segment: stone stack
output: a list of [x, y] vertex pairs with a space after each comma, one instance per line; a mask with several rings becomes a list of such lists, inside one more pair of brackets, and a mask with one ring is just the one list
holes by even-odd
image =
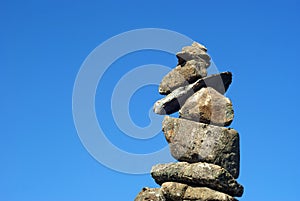
[[196, 201], [236, 201], [236, 197], [242, 196], [243, 192], [243, 186], [236, 181], [239, 175], [240, 158], [239, 135], [237, 131], [231, 128], [224, 127], [230, 125], [234, 117], [234, 113], [231, 101], [224, 94], [231, 83], [232, 78], [232, 74], [228, 72], [207, 76], [207, 69], [210, 65], [210, 58], [205, 47], [198, 43], [194, 42], [191, 46], [185, 47], [176, 55], [178, 59], [178, 65], [164, 77], [159, 87], [159, 93], [167, 96], [154, 104], [154, 112], [158, 114], [171, 114], [179, 111], [179, 118], [165, 116], [162, 129], [166, 139], [169, 144], [171, 154], [179, 162], [164, 164], [159, 164], [152, 167], [151, 174], [155, 181], [162, 188], [144, 188], [135, 199], [135, 201], [187, 201], [191, 200]]

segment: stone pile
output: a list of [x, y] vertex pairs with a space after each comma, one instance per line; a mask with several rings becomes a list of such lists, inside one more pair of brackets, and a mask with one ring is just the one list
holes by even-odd
[[240, 158], [239, 135], [237, 131], [231, 128], [224, 127], [229, 126], [233, 120], [234, 114], [232, 103], [224, 94], [231, 83], [232, 78], [232, 74], [228, 72], [207, 76], [207, 69], [210, 65], [210, 58], [205, 47], [198, 43], [194, 42], [191, 46], [185, 47], [176, 55], [178, 59], [178, 65], [164, 77], [159, 87], [159, 93], [167, 96], [154, 104], [154, 112], [158, 114], [171, 114], [179, 111], [179, 118], [165, 116], [162, 129], [166, 139], [169, 144], [171, 154], [179, 162], [164, 164], [159, 164], [152, 167], [151, 174], [157, 184], [161, 186], [160, 188], [145, 188], [136, 196], [135, 201], [230, 201], [236, 201], [236, 197], [241, 197], [243, 193], [243, 186], [236, 181], [239, 175]]

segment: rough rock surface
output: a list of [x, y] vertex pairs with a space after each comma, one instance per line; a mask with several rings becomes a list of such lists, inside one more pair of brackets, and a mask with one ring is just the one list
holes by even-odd
[[166, 182], [161, 185], [161, 189], [162, 193], [167, 200], [176, 201], [178, 201], [183, 200], [186, 189], [187, 191], [188, 186], [189, 185], [175, 182]]
[[202, 88], [207, 87], [211, 87], [213, 88], [220, 93], [223, 94], [226, 92], [232, 80], [232, 74], [229, 72], [222, 72], [224, 73], [216, 74], [203, 78], [199, 79], [195, 82], [186, 86], [180, 87], [176, 89], [162, 99], [157, 101], [154, 105], [153, 109], [155, 113], [163, 115], [164, 114], [171, 114], [178, 111], [188, 98], [193, 95], [196, 91], [198, 91]]
[[201, 59], [201, 60], [205, 60], [208, 66], [210, 65], [210, 56], [206, 53], [207, 51], [207, 49], [202, 45], [198, 43], [195, 42], [191, 45], [193, 46], [187, 46], [182, 48], [182, 51], [178, 52], [176, 55], [178, 59], [178, 64], [181, 65], [190, 60], [195, 60], [197, 61]]
[[186, 62], [184, 66], [179, 65], [167, 74], [162, 80], [159, 87], [159, 93], [162, 94], [168, 94], [175, 89], [180, 87], [185, 86], [196, 81], [198, 79], [207, 76], [206, 63], [204, 60], [198, 61], [191, 60], [191, 61]]
[[193, 42], [192, 45], [192, 46], [200, 49], [206, 52], [207, 52], [207, 48], [203, 45], [197, 42]]
[[194, 200], [205, 201], [237, 201], [236, 199], [228, 195], [205, 187], [192, 187], [185, 184], [174, 182], [166, 182], [162, 184], [161, 190], [166, 199], [172, 201]]
[[159, 164], [152, 167], [151, 174], [155, 181], [160, 185], [165, 182], [177, 182], [186, 184], [190, 186], [196, 186], [200, 187], [202, 186], [210, 188], [214, 190], [222, 192], [232, 196], [240, 197], [243, 193], [243, 186], [238, 183], [228, 171], [221, 167], [217, 165], [206, 163], [199, 162], [190, 164], [186, 162], [177, 162], [179, 163]]
[[186, 100], [184, 104], [179, 111], [180, 117], [191, 120], [204, 123], [217, 125], [222, 126], [229, 126], [233, 120], [234, 116], [234, 113], [231, 100], [218, 92], [214, 89], [210, 87], [206, 87], [208, 88], [203, 88], [196, 92], [191, 97]]
[[163, 195], [160, 189], [158, 188], [150, 188], [144, 187], [146, 188], [143, 188], [141, 192], [138, 194], [134, 200], [135, 201], [166, 201], [166, 200]]
[[224, 193], [219, 192], [205, 187], [188, 187], [186, 191], [184, 196], [184, 200], [193, 200], [210, 201], [236, 201], [236, 199]]
[[239, 174], [240, 159], [239, 138], [238, 132], [233, 129], [199, 123], [193, 121], [165, 116], [163, 123], [163, 130], [165, 137], [169, 144], [171, 155], [178, 160], [192, 163], [197, 162], [204, 162], [216, 164], [226, 169], [234, 178], [238, 178]]

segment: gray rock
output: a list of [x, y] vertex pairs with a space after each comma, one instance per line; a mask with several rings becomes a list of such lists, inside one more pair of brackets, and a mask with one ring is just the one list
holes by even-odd
[[227, 170], [217, 165], [206, 163], [199, 162], [190, 164], [186, 162], [177, 162], [179, 163], [159, 164], [152, 167], [151, 174], [155, 181], [160, 185], [165, 182], [177, 182], [185, 184], [196, 187], [207, 187], [217, 191], [219, 191], [232, 196], [236, 196], [240, 197], [243, 193], [243, 186], [239, 184]]
[[159, 87], [159, 93], [162, 94], [168, 94], [175, 89], [179, 87], [185, 86], [196, 81], [198, 79], [207, 76], [206, 64], [207, 63], [202, 60], [203, 61], [196, 61], [193, 60], [186, 62], [184, 66], [179, 65], [167, 74], [162, 80]]
[[140, 193], [139, 191], [139, 193], [135, 199], [133, 200], [136, 201], [166, 201], [166, 200], [163, 195], [160, 189], [158, 188], [151, 188], [145, 187], [145, 189], [144, 187]]
[[201, 60], [203, 59], [208, 65], [209, 67], [210, 63], [210, 57], [207, 53], [207, 49], [202, 45], [198, 43], [195, 42], [191, 45], [193, 46], [187, 46], [182, 48], [182, 51], [177, 53], [176, 55], [178, 59], [178, 64], [181, 65], [190, 60], [195, 60], [197, 61], [201, 59]]
[[207, 77], [199, 79], [195, 82], [186, 86], [180, 87], [176, 89], [162, 99], [157, 101], [154, 105], [153, 109], [155, 113], [163, 115], [164, 114], [171, 114], [178, 111], [183, 105], [188, 98], [194, 94], [194, 93], [202, 88], [207, 87], [211, 87], [213, 88], [220, 93], [223, 94], [226, 92], [232, 80], [232, 74], [229, 72], [223, 72], [223, 73], [211, 75]]
[[182, 107], [179, 111], [180, 117], [191, 120], [204, 123], [222, 126], [229, 126], [233, 120], [234, 116], [234, 113], [231, 100], [210, 87], [206, 87], [208, 88], [203, 88], [196, 92], [191, 97], [187, 99]]
[[237, 201], [236, 199], [228, 195], [211, 189], [206, 187], [192, 187], [185, 184], [174, 182], [166, 182], [162, 184], [161, 190], [164, 196], [167, 200], [174, 201], [192, 200], [207, 201]]
[[238, 132], [233, 129], [199, 123], [193, 121], [165, 116], [163, 123], [163, 130], [165, 137], [169, 144], [171, 154], [177, 160], [191, 163], [198, 162], [204, 162], [216, 164], [226, 169], [234, 178], [238, 178], [239, 174], [240, 160], [239, 137]]

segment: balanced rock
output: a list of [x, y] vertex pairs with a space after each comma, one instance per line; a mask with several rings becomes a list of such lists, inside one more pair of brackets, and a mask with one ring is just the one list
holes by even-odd
[[210, 87], [206, 87], [208, 88], [203, 88], [195, 93], [189, 98], [185, 102], [181, 109], [179, 111], [180, 117], [191, 120], [204, 123], [217, 125], [222, 126], [229, 126], [233, 120], [234, 116], [234, 113], [231, 100]]
[[177, 53], [176, 55], [178, 59], [178, 64], [181, 65], [190, 60], [197, 60], [195, 61], [204, 60], [207, 64], [207, 68], [210, 64], [210, 56], [206, 53], [207, 51], [207, 49], [202, 45], [198, 43], [195, 42], [191, 45], [193, 46], [187, 46], [182, 48], [182, 51]]
[[203, 45], [197, 42], [193, 42], [192, 45], [192, 46], [200, 49], [206, 52], [207, 52], [207, 48]]
[[166, 139], [169, 144], [171, 154], [177, 160], [191, 163], [198, 162], [204, 162], [216, 164], [226, 169], [234, 178], [238, 178], [239, 174], [240, 159], [239, 138], [238, 132], [233, 129], [205, 124], [183, 119], [165, 116], [163, 123], [163, 131]]
[[192, 187], [185, 184], [174, 182], [166, 182], [162, 184], [161, 189], [162, 192], [164, 196], [167, 200], [174, 201], [192, 200], [207, 201], [237, 201], [236, 199], [224, 193], [219, 192], [206, 187]]
[[213, 88], [220, 93], [223, 94], [226, 92], [232, 80], [232, 74], [229, 72], [223, 72], [223, 73], [211, 75], [210, 76], [199, 79], [193, 83], [186, 86], [180, 87], [176, 89], [162, 99], [157, 101], [154, 105], [153, 109], [155, 113], [163, 115], [164, 114], [171, 114], [178, 111], [183, 105], [187, 99], [191, 96], [196, 92], [205, 87], [211, 87]]
[[161, 188], [150, 188], [144, 187], [146, 188], [143, 188], [141, 192], [138, 194], [134, 200], [135, 201], [166, 201], [166, 200], [163, 195], [160, 189]]
[[199, 162], [190, 164], [186, 162], [177, 162], [179, 163], [159, 164], [152, 167], [151, 174], [157, 184], [161, 185], [165, 182], [177, 182], [185, 184], [196, 187], [207, 187], [217, 191], [219, 191], [232, 196], [236, 196], [240, 197], [243, 193], [243, 186], [239, 184], [227, 170], [217, 165], [206, 163]]
[[159, 87], [159, 93], [162, 94], [168, 94], [175, 89], [180, 87], [185, 86], [196, 81], [198, 79], [207, 76], [206, 63], [204, 60], [199, 61], [191, 60], [192, 61], [187, 61], [183, 66], [179, 65], [167, 74], [162, 80]]

